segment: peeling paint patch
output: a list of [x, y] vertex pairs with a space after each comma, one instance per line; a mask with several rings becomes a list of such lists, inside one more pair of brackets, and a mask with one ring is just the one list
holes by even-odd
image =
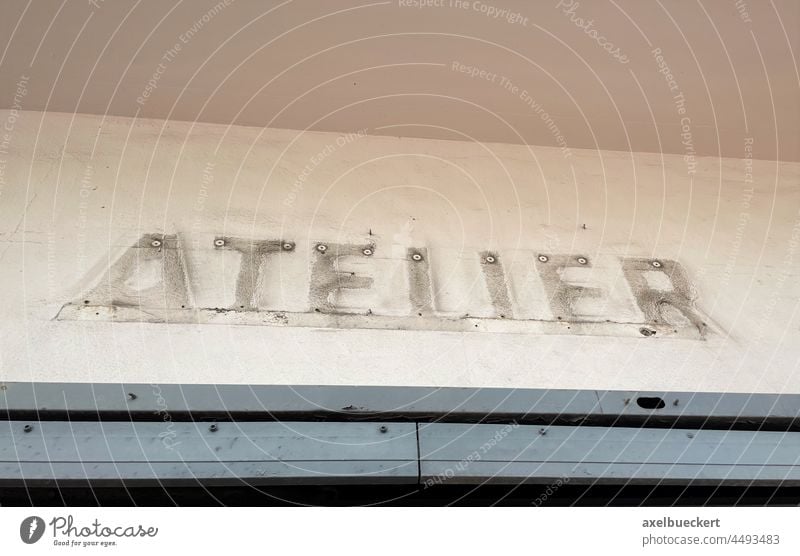
[[[186, 275], [182, 259], [182, 254], [176, 235], [146, 234], [120, 257], [109, 269], [107, 273], [100, 281], [80, 302], [81, 304], [102, 307], [162, 307], [171, 309], [188, 307], [189, 299]], [[146, 282], [140, 278], [144, 275], [148, 276]]]
[[496, 313], [496, 318], [514, 318], [514, 311], [510, 299], [507, 281], [499, 254], [493, 251], [484, 251], [479, 254], [484, 277], [491, 301]]
[[[353, 272], [339, 270], [339, 262], [346, 257], [359, 257], [372, 256], [376, 247], [371, 244], [358, 245], [318, 243], [315, 248], [316, 257], [312, 267], [309, 297], [313, 310], [317, 312], [333, 313], [337, 311], [337, 306], [333, 298], [342, 290], [349, 289], [368, 289], [373, 285], [372, 277], [358, 275]], [[368, 256], [365, 251], [369, 252]]]
[[[537, 307], [522, 307], [506, 269], [502, 250], [483, 250], [460, 262], [458, 268], [473, 273], [487, 293], [493, 309], [479, 317], [467, 313], [459, 316], [438, 311], [429, 258], [431, 254], [427, 247], [383, 248], [371, 241], [362, 243], [297, 242], [285, 239], [255, 240], [217, 235], [204, 249], [205, 266], [194, 267], [193, 273], [214, 273], [214, 258], [231, 251], [239, 255], [232, 286], [235, 292], [233, 305], [228, 294], [217, 296], [229, 300], [214, 306], [192, 306], [188, 284], [197, 283], [188, 277], [180, 239], [175, 235], [145, 234], [115, 261], [96, 286], [83, 297], [63, 306], [55, 319], [127, 322], [248, 325], [350, 329], [422, 330], [532, 334], [603, 335], [656, 339], [663, 338], [703, 340], [712, 331], [695, 305], [687, 272], [677, 261], [663, 259], [625, 258], [530, 252], [513, 262], [534, 268], [541, 294], [524, 296]], [[307, 261], [307, 282], [289, 280], [280, 283], [281, 292], [266, 292], [264, 274], [271, 264], [280, 264], [279, 254], [296, 263]], [[288, 289], [307, 302], [302, 310], [275, 310]], [[405, 268], [407, 291], [390, 280], [374, 279]], [[615, 299], [615, 275], [627, 293], [622, 303]], [[466, 305], [475, 294], [472, 289], [462, 294]], [[391, 297], [392, 303], [361, 304]], [[388, 290], [369, 297], [379, 285]], [[398, 314], [397, 307], [402, 307], [405, 295], [405, 314]], [[366, 293], [365, 297], [352, 296], [353, 291]], [[218, 287], [230, 287], [223, 280]]]
[[600, 298], [604, 295], [600, 288], [577, 284], [565, 278], [565, 271], [572, 268], [591, 269], [592, 264], [587, 258], [568, 255], [551, 255], [540, 255], [536, 261], [537, 269], [544, 285], [552, 312], [556, 319], [571, 321], [583, 320], [583, 315], [576, 310], [578, 301], [590, 298]]
[[410, 263], [408, 267], [409, 288], [409, 292], [412, 310], [420, 317], [434, 315], [433, 295], [427, 249], [409, 248], [407, 252]]
[[[686, 320], [703, 336], [708, 333], [708, 325], [694, 306], [689, 279], [683, 267], [675, 261], [640, 258], [622, 258], [623, 272], [630, 285], [638, 305], [648, 322], [661, 325], [683, 326]], [[655, 288], [651, 285], [656, 281], [651, 277], [654, 272], [660, 273], [663, 280], [671, 284], [671, 289]]]

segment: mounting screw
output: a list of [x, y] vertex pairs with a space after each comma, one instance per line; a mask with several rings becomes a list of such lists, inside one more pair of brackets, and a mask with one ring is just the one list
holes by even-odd
[[162, 245], [162, 241], [157, 239], [155, 239], [151, 241], [151, 246], [154, 247], [158, 248], [159, 247]]
[[419, 262], [423, 260], [423, 258], [421, 254], [419, 253], [413, 253], [411, 257], [413, 261]]
[[291, 242], [284, 242], [282, 245], [282, 249], [285, 251], [291, 251], [295, 248], [295, 244]]
[[679, 400], [677, 399], [675, 399], [673, 403], [673, 406], [678, 406], [679, 404]]
[[639, 329], [640, 334], [646, 337], [648, 337], [652, 336], [656, 334], [656, 331], [652, 329], [644, 327], [643, 327]]
[[386, 425], [382, 425], [381, 427], [380, 425], [379, 431], [382, 433], [386, 433], [388, 432], [388, 428]]
[[137, 395], [133, 393], [128, 393], [127, 398], [132, 401], [136, 399], [137, 399]]
[[209, 427], [209, 431], [213, 433], [213, 432], [217, 432], [218, 428], [218, 426], [216, 423], [212, 423]]
[[624, 405], [629, 405], [630, 401], [630, 398], [625, 398], [623, 401]]
[[489, 255], [485, 257], [485, 262], [489, 264], [494, 264], [496, 261], [496, 257], [492, 255]]
[[656, 268], [660, 268], [662, 267], [662, 263], [661, 262], [657, 260], [653, 260], [651, 263], [652, 266]]
[[588, 260], [584, 257], [578, 257], [577, 260], [578, 263], [582, 265], [586, 265], [588, 262]]
[[225, 244], [225, 240], [221, 238], [218, 238], [214, 240], [214, 246], [217, 247], [223, 247]]
[[549, 258], [545, 255], [539, 255], [538, 258], [539, 261], [543, 263], [544, 263], [548, 262]]
[[373, 255], [373, 251], [374, 252], [372, 248], [367, 247], [362, 250], [362, 252], [365, 256], [369, 256]]
[[327, 245], [323, 244], [319, 244], [316, 246], [316, 250], [321, 253], [323, 253], [327, 251], [328, 247]]
[[23, 428], [24, 433], [28, 433], [32, 432], [33, 428], [33, 426], [29, 424], [26, 424]]
[[691, 439], [692, 438], [694, 438], [694, 434], [692, 433], [687, 433], [687, 437]]
[[547, 434], [547, 433], [546, 429], [542, 428], [540, 428], [538, 432], [539, 434], [543, 436]]

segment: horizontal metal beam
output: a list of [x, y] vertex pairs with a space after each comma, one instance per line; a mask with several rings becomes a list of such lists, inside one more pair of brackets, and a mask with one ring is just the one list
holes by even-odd
[[774, 486], [800, 486], [800, 433], [611, 427], [592, 427], [427, 423], [331, 422], [228, 422], [224, 423], [8, 421], [0, 424], [0, 484], [33, 486], [53, 483], [157, 485], [382, 484], [505, 484], [569, 482], [575, 484], [668, 484]]
[[590, 484], [599, 483], [694, 484], [766, 486], [800, 486], [800, 433], [606, 427], [580, 427], [558, 426], [549, 427], [453, 424], [420, 424], [419, 431], [421, 483], [427, 485], [442, 483], [557, 483]]
[[507, 414], [519, 415], [530, 413], [553, 415], [587, 414], [601, 409], [595, 391], [561, 390], [500, 389], [355, 386], [271, 386], [184, 384], [25, 383], [8, 382], [0, 385], [0, 412], [39, 411], [169, 413], [173, 415], [188, 412], [200, 414], [226, 413], [275, 415], [282, 417], [309, 414], [357, 415], [388, 414], [415, 417], [445, 413], [453, 416]]
[[255, 419], [308, 420], [309, 416], [340, 420], [373, 418], [411, 420], [553, 422], [566, 425], [588, 420], [601, 424], [629, 424], [638, 420], [653, 425], [660, 423], [670, 427], [681, 421], [688, 426], [715, 426], [736, 423], [748, 425], [752, 428], [773, 427], [783, 430], [800, 422], [800, 394], [760, 394], [697, 392], [658, 392], [484, 388], [386, 387], [380, 386], [290, 386], [186, 384], [36, 383], [0, 382], [0, 415], [36, 414], [41, 419], [48, 413], [95, 414], [107, 417], [159, 420], [167, 417], [178, 420], [209, 416], [219, 419]]

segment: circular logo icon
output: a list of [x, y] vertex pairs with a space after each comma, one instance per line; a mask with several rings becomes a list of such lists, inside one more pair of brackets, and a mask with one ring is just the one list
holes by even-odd
[[22, 541], [27, 544], [33, 544], [40, 540], [44, 533], [45, 529], [45, 522], [41, 517], [35, 516], [30, 516], [23, 520], [20, 526], [20, 536]]

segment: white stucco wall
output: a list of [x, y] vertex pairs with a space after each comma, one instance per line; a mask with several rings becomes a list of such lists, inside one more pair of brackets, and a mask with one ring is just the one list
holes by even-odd
[[[0, 381], [50, 381], [477, 386], [767, 392], [800, 392], [800, 164], [701, 157], [693, 168], [682, 157], [503, 145], [339, 135], [174, 122], [0, 111], [5, 128], [0, 148]], [[350, 298], [346, 302], [403, 313], [403, 295], [391, 293], [404, 282], [403, 252], [409, 246], [428, 248], [442, 305], [457, 311], [491, 311], [474, 256], [489, 249], [500, 253], [517, 282], [513, 293], [522, 313], [526, 297], [536, 297], [536, 274], [524, 257], [541, 252], [582, 255], [598, 261], [624, 256], [678, 260], [686, 270], [713, 332], [706, 340], [629, 336], [411, 330], [378, 330], [214, 324], [172, 324], [55, 319], [64, 304], [80, 301], [119, 256], [145, 233], [178, 234], [184, 243], [193, 304], [205, 298], [228, 299], [235, 286], [235, 264], [204, 261], [215, 235], [296, 241], [296, 258], [269, 271], [262, 280], [271, 302], [283, 309], [305, 310], [308, 265], [315, 242], [375, 242], [377, 253], [354, 267], [382, 279], [383, 293]], [[598, 269], [599, 286], [623, 287]]]

